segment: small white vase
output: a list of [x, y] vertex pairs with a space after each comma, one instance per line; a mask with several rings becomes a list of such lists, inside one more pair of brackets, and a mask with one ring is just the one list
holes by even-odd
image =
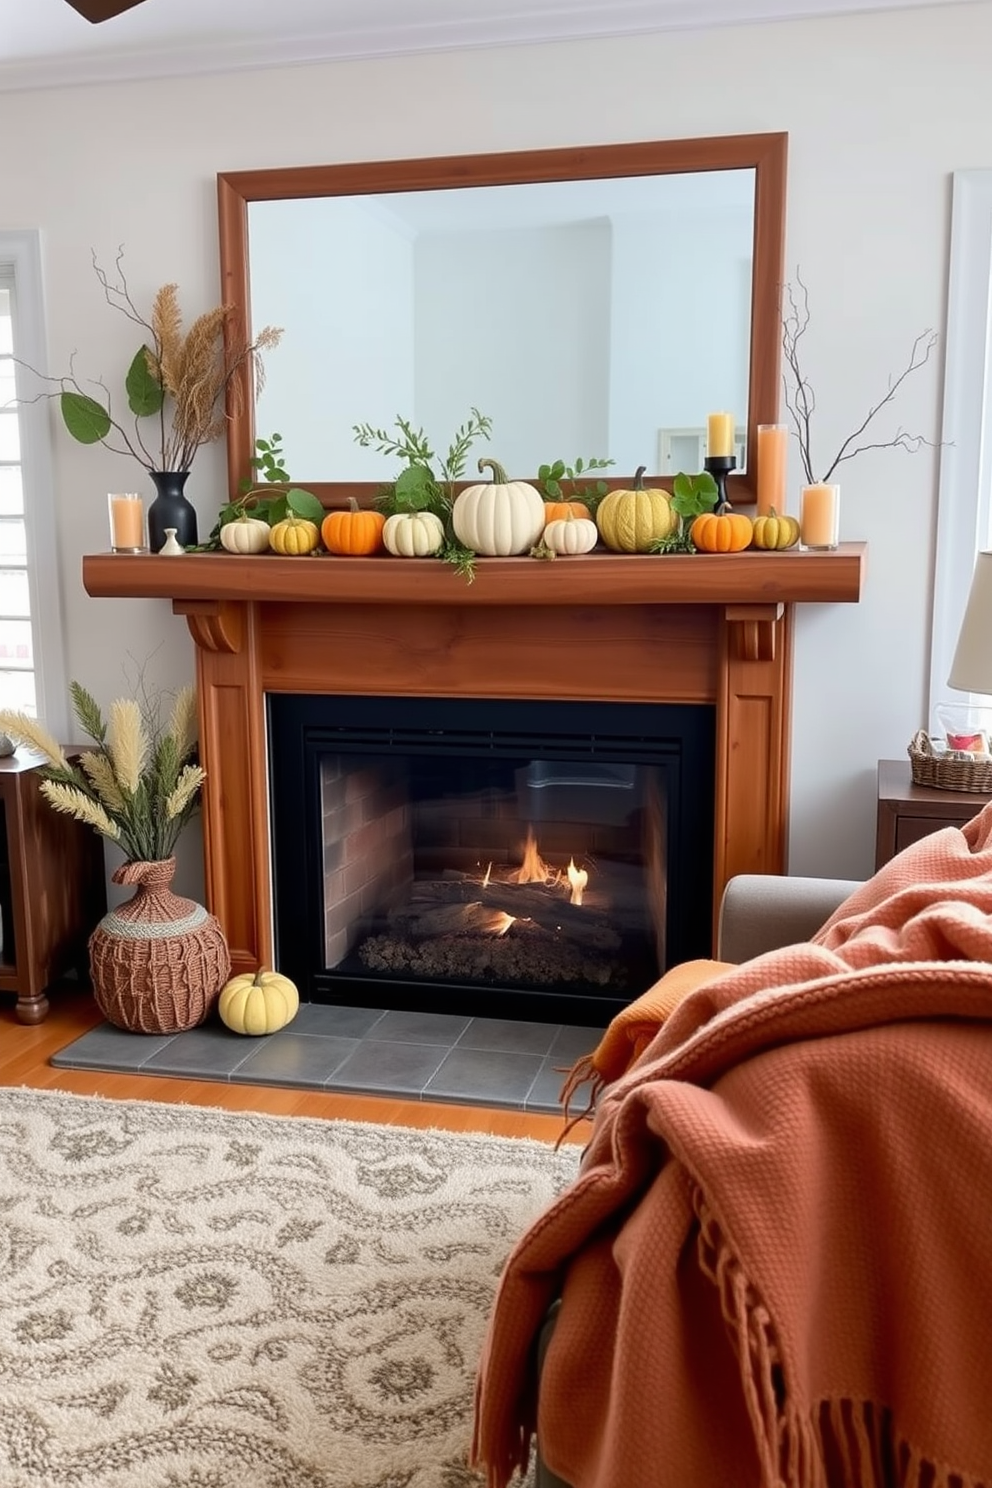
[[167, 556], [182, 555], [185, 550], [177, 540], [176, 534], [177, 528], [164, 528], [166, 541], [159, 550], [159, 556]]

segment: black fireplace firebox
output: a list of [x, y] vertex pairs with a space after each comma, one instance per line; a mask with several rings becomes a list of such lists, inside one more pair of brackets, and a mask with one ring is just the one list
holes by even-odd
[[296, 982], [305, 1001], [601, 1026], [674, 963], [711, 953], [715, 724], [712, 706], [269, 694], [267, 700], [276, 965]]

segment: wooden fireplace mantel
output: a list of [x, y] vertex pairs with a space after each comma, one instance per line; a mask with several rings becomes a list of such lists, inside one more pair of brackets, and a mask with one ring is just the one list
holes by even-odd
[[590, 555], [542, 563], [527, 558], [481, 559], [472, 585], [441, 561], [388, 558], [286, 558], [215, 553], [169, 557], [104, 553], [83, 557], [83, 586], [92, 597], [166, 598], [186, 620], [196, 643], [201, 761], [205, 767], [204, 832], [207, 900], [224, 927], [236, 971], [273, 963], [265, 706], [266, 692], [710, 703], [716, 708], [714, 905], [733, 873], [784, 871], [787, 827], [793, 607], [798, 603], [856, 603], [862, 594], [867, 546], [856, 542], [832, 551], [679, 556]]

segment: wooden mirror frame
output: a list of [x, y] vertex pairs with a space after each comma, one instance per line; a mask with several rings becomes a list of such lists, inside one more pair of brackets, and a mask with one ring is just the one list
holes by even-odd
[[[748, 470], [728, 477], [728, 497], [738, 505], [755, 501], [757, 480], [757, 424], [778, 422], [781, 352], [780, 300], [784, 273], [787, 137], [786, 132], [473, 155], [354, 163], [218, 173], [217, 179], [222, 300], [236, 308], [246, 328], [251, 326], [248, 224], [250, 202], [305, 197], [363, 194], [755, 168], [755, 207], [747, 432]], [[232, 498], [241, 480], [250, 476], [255, 436], [254, 401], [244, 384], [228, 404], [228, 466]], [[344, 506], [351, 495], [368, 505], [379, 482], [304, 481], [327, 507]], [[624, 485], [630, 481], [630, 472], [614, 477], [609, 484]], [[657, 476], [652, 483], [670, 485], [671, 478]]]

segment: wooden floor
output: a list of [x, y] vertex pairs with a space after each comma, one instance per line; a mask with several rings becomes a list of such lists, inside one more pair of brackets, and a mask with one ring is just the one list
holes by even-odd
[[[534, 1138], [553, 1142], [561, 1135], [563, 1123], [559, 1117], [512, 1110], [297, 1090], [287, 1088], [189, 1080], [181, 1078], [56, 1069], [48, 1063], [50, 1056], [103, 1020], [90, 996], [73, 986], [50, 992], [51, 1009], [45, 1021], [33, 1027], [20, 1024], [14, 1016], [14, 997], [0, 997], [0, 1086], [47, 1088], [114, 1099], [144, 1100], [254, 1111], [278, 1115], [295, 1115]], [[564, 1140], [585, 1144], [591, 1134], [588, 1122], [581, 1122]]]

